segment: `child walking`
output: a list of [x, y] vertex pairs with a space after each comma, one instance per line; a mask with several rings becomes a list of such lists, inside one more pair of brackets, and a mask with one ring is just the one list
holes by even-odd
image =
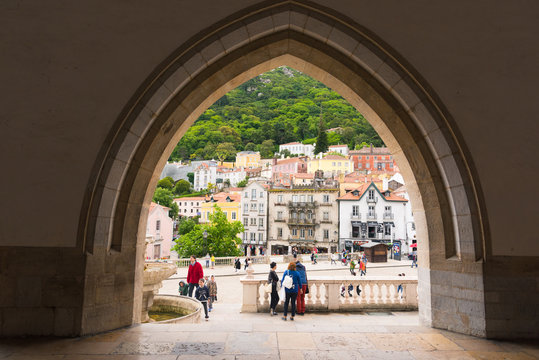
[[201, 302], [204, 308], [205, 315], [205, 319], [207, 322], [209, 318], [208, 313], [208, 305], [207, 303], [210, 295], [209, 294], [209, 289], [205, 286], [204, 279], [200, 279], [198, 285], [199, 283], [199, 287], [196, 289], [195, 296], [196, 299]]
[[207, 284], [209, 291], [209, 309], [210, 313], [213, 307], [213, 303], [217, 301], [217, 286], [214, 275], [211, 275], [210, 279]]

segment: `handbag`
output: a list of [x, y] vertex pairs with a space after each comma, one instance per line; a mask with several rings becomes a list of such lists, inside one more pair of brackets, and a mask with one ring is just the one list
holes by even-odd
[[310, 290], [309, 292], [309, 287], [307, 284], [306, 287], [305, 294], [309, 294]]
[[268, 293], [271, 293], [272, 291], [272, 282], [267, 283], [264, 287], [264, 291]]

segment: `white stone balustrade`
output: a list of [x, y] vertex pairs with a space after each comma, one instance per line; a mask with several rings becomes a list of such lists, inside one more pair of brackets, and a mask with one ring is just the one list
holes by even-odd
[[[417, 277], [382, 276], [354, 277], [349, 276], [333, 277], [309, 276], [308, 280], [309, 286], [309, 293], [305, 296], [306, 311], [351, 311], [374, 310], [401, 311], [418, 309]], [[264, 312], [269, 311], [271, 295], [264, 291], [264, 286], [267, 282], [267, 277], [242, 278], [243, 292], [242, 312]], [[278, 309], [283, 307], [284, 300], [284, 293], [281, 289]], [[345, 289], [344, 296], [340, 295], [343, 285]], [[349, 292], [348, 288], [351, 283], [354, 289]], [[361, 290], [358, 296], [357, 287]], [[399, 285], [403, 287], [399, 292]]]

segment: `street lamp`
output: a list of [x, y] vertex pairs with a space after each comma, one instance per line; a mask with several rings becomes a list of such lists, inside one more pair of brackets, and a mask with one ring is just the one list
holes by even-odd
[[[207, 246], [207, 240], [208, 234], [206, 230], [205, 229], [203, 233], [202, 236], [203, 234], [204, 246], [204, 252], [206, 252]], [[204, 257], [204, 254], [203, 255]]]

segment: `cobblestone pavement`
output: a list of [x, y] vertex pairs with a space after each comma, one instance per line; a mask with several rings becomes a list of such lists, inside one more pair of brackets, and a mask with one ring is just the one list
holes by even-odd
[[[393, 360], [410, 359], [539, 359], [539, 346], [531, 343], [508, 342], [488, 340], [425, 327], [420, 324], [417, 312], [329, 313], [308, 313], [291, 321], [282, 321], [280, 316], [271, 316], [265, 313], [240, 313], [241, 292], [240, 275], [228, 276], [229, 268], [217, 269], [213, 273], [218, 276], [219, 296], [208, 322], [196, 324], [143, 324], [93, 336], [71, 339], [61, 339], [49, 338], [0, 340], [0, 359], [51, 360], [126, 360], [145, 359], [149, 360], [214, 359], [254, 359], [258, 360], [275, 359], [333, 359], [337, 360], [358, 359], [389, 359]], [[367, 275], [394, 275], [404, 272], [409, 276], [416, 274], [416, 270], [406, 266], [370, 267]], [[346, 274], [347, 268], [321, 264], [320, 271], [312, 271], [317, 265], [307, 264], [310, 275]], [[179, 274], [165, 281], [160, 293], [176, 294], [178, 278], [184, 274]], [[256, 265], [255, 270], [261, 274], [267, 274], [268, 265]], [[278, 273], [282, 274], [286, 264], [278, 264]]]

